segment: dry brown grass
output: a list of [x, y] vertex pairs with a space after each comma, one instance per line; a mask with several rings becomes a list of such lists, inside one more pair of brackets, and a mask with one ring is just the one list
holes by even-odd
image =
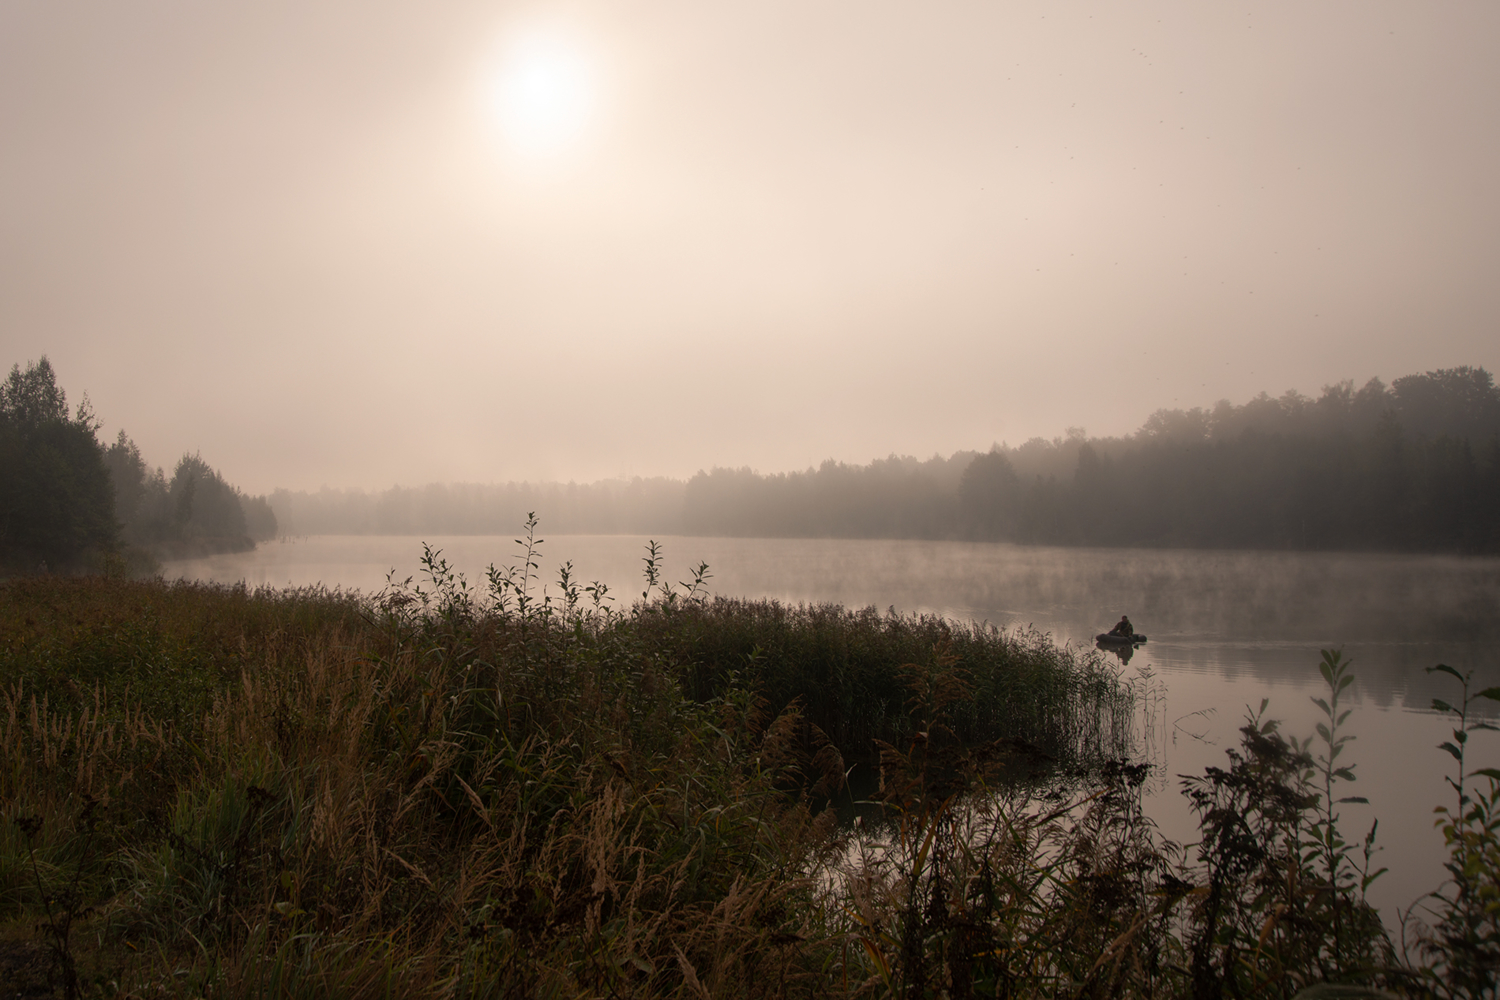
[[[232, 590], [223, 594], [226, 616], [241, 615], [239, 634], [196, 608], [133, 644], [183, 656], [196, 640], [231, 653], [237, 670], [221, 676], [194, 707], [161, 691], [111, 690], [108, 656], [93, 656], [93, 687], [37, 669], [0, 692], [0, 772], [7, 820], [38, 816], [42, 827], [28, 839], [12, 821], [2, 824], [5, 913], [21, 921], [64, 883], [79, 885], [80, 930], [71, 939], [80, 970], [126, 995], [678, 996], [823, 995], [827, 983], [798, 859], [819, 832], [803, 805], [780, 790], [799, 762], [793, 721], [745, 711], [745, 698], [699, 705], [681, 697], [666, 665], [627, 641], [611, 651], [569, 635], [475, 617], [457, 631], [310, 609], [275, 597], [269, 609]], [[54, 601], [76, 598], [69, 625], [75, 656], [117, 625], [112, 606], [90, 582], [53, 584], [51, 625], [65, 618]], [[125, 606], [152, 605], [160, 585], [114, 583]], [[185, 594], [198, 607], [212, 602], [196, 589]]]

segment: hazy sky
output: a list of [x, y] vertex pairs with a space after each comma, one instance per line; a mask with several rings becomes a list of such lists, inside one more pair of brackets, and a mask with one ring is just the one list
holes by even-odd
[[88, 391], [111, 436], [123, 425], [156, 465], [195, 449], [245, 489], [691, 473], [718, 463], [774, 471], [902, 453], [932, 455], [1084, 427], [1093, 435], [1131, 432], [1152, 410], [1464, 364], [1500, 366], [1500, 4], [1335, 3], [685, 2], [563, 3], [0, 0], [0, 365], [50, 355], [72, 400]]

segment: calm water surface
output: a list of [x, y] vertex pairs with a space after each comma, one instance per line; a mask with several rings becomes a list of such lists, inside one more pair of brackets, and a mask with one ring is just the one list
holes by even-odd
[[[1247, 710], [1270, 698], [1269, 714], [1295, 735], [1312, 734], [1317, 712], [1308, 699], [1321, 691], [1316, 668], [1320, 648], [1338, 648], [1355, 661], [1354, 712], [1348, 721], [1358, 782], [1347, 794], [1363, 794], [1371, 804], [1343, 806], [1345, 833], [1358, 834], [1379, 818], [1380, 864], [1392, 869], [1370, 892], [1388, 914], [1441, 883], [1443, 852], [1430, 810], [1446, 799], [1443, 777], [1449, 758], [1435, 748], [1451, 728], [1429, 709], [1433, 697], [1455, 700], [1454, 685], [1423, 671], [1439, 661], [1475, 675], [1476, 688], [1500, 684], [1500, 559], [1391, 555], [1049, 548], [977, 543], [847, 540], [776, 540], [662, 537], [667, 581], [684, 581], [701, 560], [709, 564], [713, 594], [884, 608], [1041, 628], [1060, 642], [1088, 646], [1125, 612], [1151, 641], [1118, 665], [1122, 676], [1150, 689], [1141, 720], [1149, 755], [1158, 765], [1151, 810], [1167, 835], [1183, 839], [1193, 830], [1177, 776], [1222, 763]], [[265, 544], [252, 553], [167, 564], [167, 576], [255, 585], [313, 585], [378, 592], [393, 569], [397, 580], [419, 575], [422, 537], [320, 536]], [[571, 561], [579, 580], [605, 582], [623, 605], [640, 595], [646, 538], [633, 536], [555, 536], [541, 544], [543, 580], [554, 581], [559, 562]], [[521, 561], [512, 537], [426, 537], [459, 570], [481, 583], [486, 565], [506, 566]], [[1475, 733], [1471, 766], [1500, 766], [1500, 733]]]

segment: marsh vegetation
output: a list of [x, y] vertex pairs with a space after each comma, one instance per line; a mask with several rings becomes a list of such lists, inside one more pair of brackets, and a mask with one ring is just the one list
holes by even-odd
[[[1363, 984], [1417, 996], [1477, 996], [1494, 987], [1497, 772], [1475, 772], [1466, 759], [1474, 693], [1454, 701], [1456, 772], [1443, 822], [1453, 881], [1392, 935], [1364, 900], [1374, 858], [1338, 822], [1352, 775], [1342, 726], [1348, 667], [1327, 653], [1328, 722], [1308, 743], [1286, 738], [1266, 715], [1247, 721], [1242, 747], [1186, 787], [1202, 823], [1198, 844], [1168, 844], [1139, 808], [1146, 765], [1129, 761], [1130, 694], [1102, 661], [1023, 632], [959, 626], [940, 620], [709, 598], [707, 566], [680, 584], [662, 578], [657, 548], [646, 552], [644, 589], [627, 601], [566, 571], [543, 592], [535, 575], [537, 539], [528, 533], [516, 564], [471, 585], [429, 550], [423, 579], [395, 582], [378, 596], [57, 577], [10, 581], [0, 604], [0, 772], [6, 812], [0, 830], [0, 900], [10, 955], [29, 955], [31, 973], [69, 996], [1152, 996], [1291, 995], [1315, 983]], [[878, 767], [884, 820], [876, 833], [842, 824], [829, 799], [859, 759]]]

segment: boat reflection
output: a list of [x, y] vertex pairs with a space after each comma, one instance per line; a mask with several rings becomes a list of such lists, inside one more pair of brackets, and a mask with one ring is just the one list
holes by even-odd
[[1117, 641], [1096, 640], [1096, 648], [1114, 655], [1120, 660], [1122, 664], [1128, 665], [1136, 650], [1140, 649], [1141, 643], [1129, 643]]

